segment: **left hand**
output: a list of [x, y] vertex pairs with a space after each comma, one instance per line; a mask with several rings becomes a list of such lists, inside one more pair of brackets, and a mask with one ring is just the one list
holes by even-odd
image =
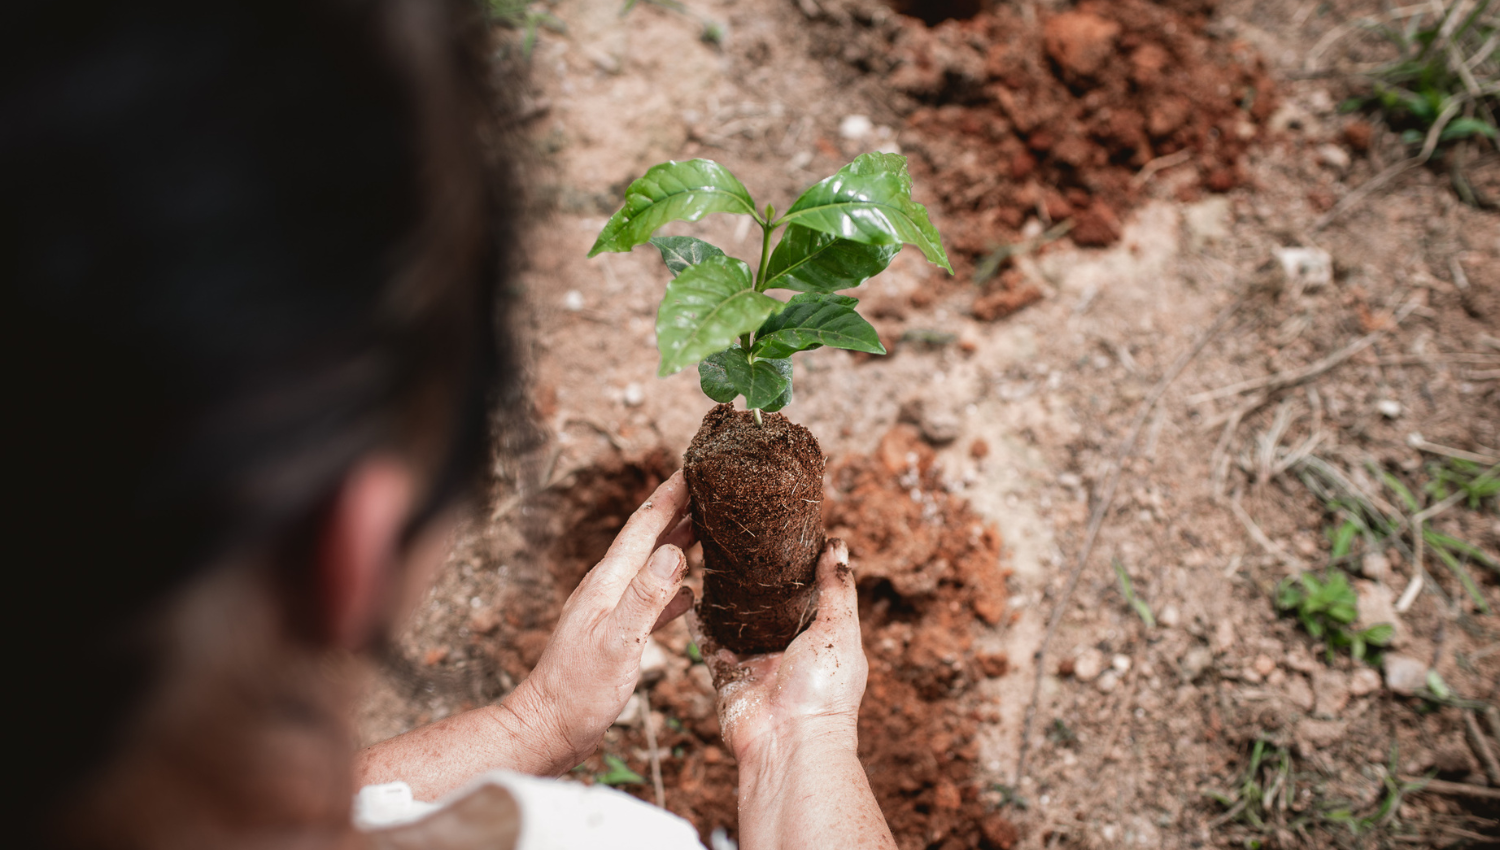
[[680, 586], [688, 568], [683, 550], [694, 541], [685, 483], [680, 470], [664, 482], [627, 522], [604, 558], [589, 572], [567, 600], [558, 623], [534, 671], [498, 708], [512, 714], [535, 757], [534, 773], [560, 775], [591, 755], [634, 691], [640, 675], [640, 661], [649, 635], [692, 607], [692, 591]]

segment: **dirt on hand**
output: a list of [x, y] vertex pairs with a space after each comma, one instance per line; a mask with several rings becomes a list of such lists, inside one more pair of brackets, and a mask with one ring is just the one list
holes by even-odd
[[814, 574], [824, 539], [820, 505], [825, 458], [811, 432], [778, 413], [762, 414], [760, 423], [750, 411], [736, 411], [731, 403], [712, 408], [683, 457], [696, 535], [703, 548], [705, 576], [697, 614], [708, 638], [739, 655], [781, 651], [815, 617]]

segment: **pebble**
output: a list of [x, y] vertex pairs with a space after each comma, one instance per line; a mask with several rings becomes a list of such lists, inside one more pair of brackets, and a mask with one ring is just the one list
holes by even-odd
[[569, 290], [565, 295], [563, 300], [564, 308], [572, 312], [577, 312], [582, 310], [585, 305], [584, 297], [580, 291], [576, 290]]
[[652, 681], [665, 674], [668, 666], [668, 655], [661, 645], [653, 638], [648, 637], [641, 656], [640, 669], [642, 681]]
[[1130, 670], [1132, 662], [1128, 656], [1121, 654], [1116, 654], [1111, 661], [1111, 666], [1113, 670], [1122, 675]]
[[1361, 572], [1365, 577], [1378, 582], [1383, 579], [1389, 571], [1390, 565], [1389, 559], [1382, 553], [1377, 551], [1370, 551], [1363, 554], [1361, 561]]
[[1350, 697], [1347, 675], [1339, 671], [1326, 669], [1314, 674], [1313, 683], [1315, 695], [1315, 714], [1324, 717], [1337, 717], [1345, 708]]
[[1196, 680], [1213, 662], [1213, 654], [1207, 647], [1195, 646], [1184, 655], [1179, 667], [1181, 677], [1186, 681]]
[[639, 722], [641, 715], [641, 702], [638, 694], [632, 694], [628, 699], [613, 725], [620, 726], [634, 726]]
[[1226, 652], [1236, 645], [1236, 637], [1232, 622], [1228, 618], [1219, 620], [1216, 628], [1214, 641], [1216, 649], [1221, 652]]
[[1306, 679], [1302, 676], [1291, 676], [1288, 681], [1285, 690], [1288, 700], [1303, 711], [1311, 711], [1315, 704], [1315, 697]]
[[1257, 656], [1253, 664], [1254, 671], [1262, 677], [1269, 676], [1276, 667], [1275, 661], [1267, 655], [1262, 654]]
[[1351, 675], [1349, 685], [1349, 693], [1354, 697], [1364, 696], [1378, 691], [1381, 685], [1381, 679], [1379, 674], [1375, 669], [1368, 667], [1361, 667]]
[[1385, 655], [1383, 665], [1386, 685], [1392, 692], [1402, 695], [1412, 695], [1426, 686], [1428, 666], [1421, 661], [1407, 656], [1391, 653]]
[[1341, 172], [1345, 171], [1352, 165], [1352, 158], [1348, 151], [1341, 146], [1332, 143], [1328, 143], [1319, 146], [1316, 150], [1317, 159], [1322, 164]]
[[843, 118], [839, 125], [839, 135], [843, 138], [853, 140], [860, 140], [870, 135], [874, 129], [873, 123], [867, 116], [859, 114], [851, 114]]
[[1316, 749], [1322, 749], [1336, 743], [1344, 738], [1348, 725], [1346, 721], [1330, 720], [1320, 720], [1305, 718], [1297, 724], [1296, 733], [1300, 743], [1305, 743]]
[[1098, 690], [1104, 693], [1110, 693], [1118, 687], [1120, 679], [1118, 674], [1113, 670], [1109, 670], [1100, 675], [1095, 683]]
[[1299, 284], [1303, 291], [1314, 290], [1333, 281], [1333, 262], [1330, 254], [1323, 249], [1304, 247], [1275, 248], [1273, 251], [1282, 268], [1287, 280]]
[[644, 391], [642, 386], [638, 383], [631, 382], [624, 389], [622, 399], [627, 406], [632, 407], [639, 406], [644, 400]]
[[1094, 680], [1103, 672], [1105, 665], [1104, 654], [1094, 647], [1087, 647], [1079, 652], [1074, 658], [1073, 675], [1080, 681], [1086, 682]]
[[1402, 406], [1398, 401], [1391, 399], [1382, 399], [1376, 403], [1377, 410], [1385, 417], [1389, 419], [1394, 419], [1400, 416], [1402, 411]]
[[1158, 617], [1158, 621], [1165, 627], [1170, 628], [1175, 628], [1181, 623], [1181, 616], [1180, 611], [1176, 605], [1169, 604], [1163, 608]]

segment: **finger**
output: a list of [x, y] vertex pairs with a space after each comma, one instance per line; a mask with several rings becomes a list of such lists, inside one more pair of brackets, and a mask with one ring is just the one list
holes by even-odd
[[687, 489], [680, 470], [662, 483], [648, 500], [636, 510], [612, 544], [606, 555], [591, 572], [588, 580], [609, 596], [617, 594], [637, 575], [642, 565], [656, 548], [655, 543], [663, 534], [677, 525], [688, 507]]
[[686, 587], [679, 587], [676, 594], [659, 615], [651, 630], [654, 633], [689, 610], [693, 606], [694, 596], [692, 590]]
[[685, 551], [689, 549], [696, 541], [693, 523], [691, 516], [684, 516], [673, 528], [656, 540], [656, 547], [669, 544], [677, 546]]
[[616, 625], [625, 635], [646, 636], [675, 596], [687, 569], [685, 556], [679, 547], [668, 545], [657, 550], [638, 571], [625, 590], [611, 615]]
[[818, 563], [816, 579], [819, 593], [817, 618], [810, 630], [829, 633], [841, 633], [852, 624], [854, 641], [858, 642], [858, 598], [853, 572], [850, 566], [847, 546], [841, 539], [833, 538], [828, 541]]

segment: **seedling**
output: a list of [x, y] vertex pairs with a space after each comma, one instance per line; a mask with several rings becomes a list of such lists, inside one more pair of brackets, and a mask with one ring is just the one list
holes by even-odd
[[1124, 566], [1119, 560], [1112, 560], [1112, 565], [1121, 585], [1122, 594], [1130, 606], [1148, 629], [1155, 628], [1156, 622], [1150, 607], [1145, 601], [1137, 597], [1134, 591], [1132, 582]]
[[622, 759], [612, 754], [605, 754], [604, 759], [607, 771], [595, 775], [596, 782], [607, 785], [616, 786], [630, 784], [643, 784], [645, 780], [641, 775], [630, 769]]
[[1276, 590], [1276, 608], [1285, 612], [1293, 612], [1312, 637], [1326, 640], [1328, 660], [1332, 661], [1336, 649], [1348, 648], [1355, 660], [1364, 660], [1372, 647], [1381, 648], [1388, 646], [1394, 634], [1393, 626], [1381, 623], [1362, 630], [1350, 628], [1357, 617], [1357, 597], [1344, 572], [1331, 566], [1321, 579], [1309, 571], [1283, 580]]
[[[886, 353], [874, 328], [856, 312], [858, 299], [839, 294], [884, 271], [904, 242], [917, 246], [928, 260], [952, 274], [952, 268], [925, 208], [911, 199], [912, 182], [903, 156], [878, 152], [865, 154], [805, 191], [779, 218], [773, 206], [758, 207], [745, 186], [724, 167], [710, 160], [671, 161], [654, 166], [626, 189], [624, 207], [608, 220], [589, 254], [628, 251], [649, 241], [672, 274], [657, 314], [656, 331], [662, 377], [697, 364], [702, 391], [715, 402], [730, 402], [741, 396], [760, 422], [760, 411], [778, 411], [792, 401], [792, 354], [825, 346], [875, 354]], [[705, 241], [689, 236], [653, 236], [669, 221], [697, 221], [711, 212], [749, 216], [762, 230], [762, 246], [757, 269]], [[777, 288], [797, 292], [785, 303], [764, 293]], [[785, 226], [780, 242], [772, 249], [773, 235]]]

